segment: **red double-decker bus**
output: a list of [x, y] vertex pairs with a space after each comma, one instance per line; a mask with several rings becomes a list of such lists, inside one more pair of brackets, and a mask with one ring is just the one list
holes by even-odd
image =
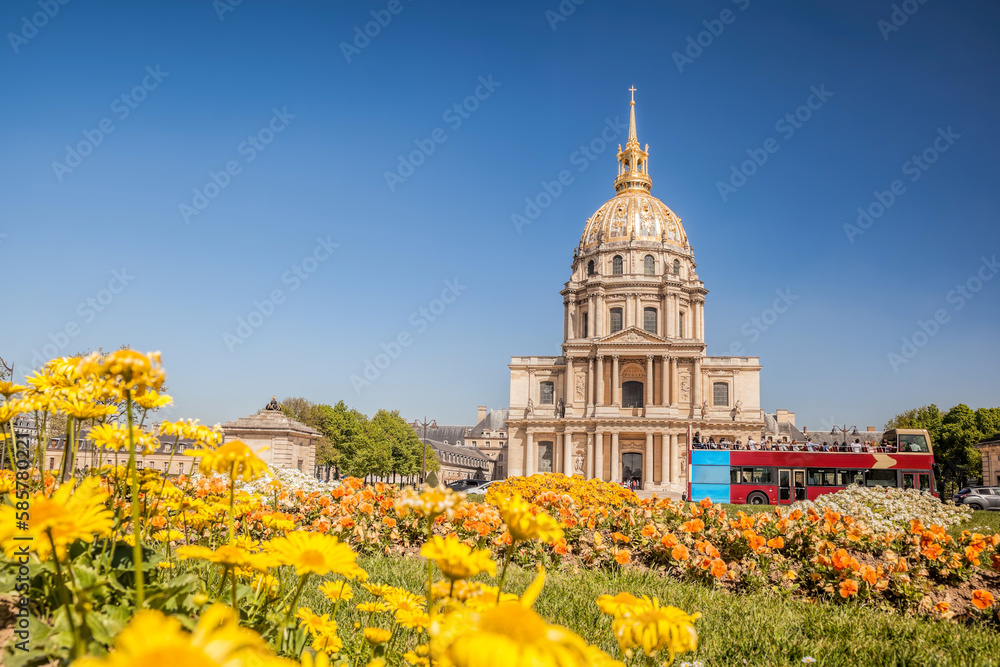
[[708, 497], [714, 502], [745, 504], [787, 504], [803, 500], [813, 500], [820, 495], [852, 486], [915, 488], [936, 495], [933, 476], [933, 452], [927, 430], [907, 429], [893, 429], [885, 433], [881, 443], [869, 445], [873, 451], [857, 451], [848, 446], [846, 451], [791, 451], [788, 444], [777, 445], [788, 449], [752, 450], [698, 449], [696, 444], [689, 449], [688, 498], [694, 502]]

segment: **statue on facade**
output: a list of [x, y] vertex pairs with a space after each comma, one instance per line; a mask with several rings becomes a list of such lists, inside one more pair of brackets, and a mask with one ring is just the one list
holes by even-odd
[[534, 407], [532, 398], [529, 397], [527, 404], [526, 412], [526, 416], [533, 416], [534, 412]]
[[584, 475], [584, 455], [578, 452], [574, 458], [574, 473]]
[[701, 418], [703, 419], [707, 418], [709, 408], [707, 399], [703, 401], [701, 407]]
[[565, 404], [563, 398], [559, 397], [556, 408], [556, 416], [561, 418], [565, 417]]
[[738, 399], [735, 404], [734, 413], [734, 418], [733, 416], [734, 421], [739, 421], [742, 413], [742, 401]]
[[276, 401], [276, 397], [273, 395], [271, 401], [266, 405], [265, 410], [272, 411], [280, 411], [282, 406]]

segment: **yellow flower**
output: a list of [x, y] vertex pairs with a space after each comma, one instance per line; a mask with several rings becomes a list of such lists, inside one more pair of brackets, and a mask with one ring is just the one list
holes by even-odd
[[241, 441], [233, 440], [222, 445], [215, 449], [190, 449], [183, 451], [186, 456], [200, 457], [199, 470], [205, 475], [216, 473], [229, 476], [233, 479], [241, 478], [250, 482], [268, 471], [267, 463], [260, 459], [254, 451]]
[[240, 547], [232, 545], [223, 545], [214, 550], [207, 547], [195, 545], [186, 545], [177, 547], [175, 552], [178, 560], [203, 560], [226, 567], [254, 567], [253, 555]]
[[698, 613], [691, 615], [674, 607], [661, 607], [659, 601], [655, 598], [644, 597], [633, 604], [624, 606], [613, 622], [612, 626], [621, 649], [627, 656], [631, 656], [633, 648], [641, 648], [645, 655], [651, 657], [664, 649], [668, 651], [671, 661], [675, 654], [695, 650], [697, 646], [697, 633], [692, 623], [700, 617]]
[[0, 381], [0, 395], [2, 395], [8, 399], [13, 395], [24, 391], [28, 387], [15, 384], [10, 381]]
[[526, 665], [534, 667], [589, 667], [593, 665], [622, 665], [569, 630], [547, 623], [534, 611], [517, 603], [506, 603], [477, 612], [463, 607], [445, 616], [437, 616], [430, 630], [431, 635], [430, 652], [434, 663], [446, 667], [520, 667]]
[[547, 514], [540, 512], [536, 514], [532, 513], [532, 506], [523, 500], [519, 494], [515, 494], [509, 499], [500, 501], [498, 505], [501, 517], [505, 524], [514, 542], [535, 539], [548, 543], [555, 542], [563, 537], [563, 532], [558, 523]]
[[386, 612], [390, 610], [390, 608], [388, 604], [384, 602], [370, 602], [368, 603], [361, 603], [356, 605], [357, 610], [364, 613], [373, 613]]
[[218, 666], [235, 667], [246, 664], [263, 664], [274, 659], [262, 638], [254, 632], [239, 625], [237, 613], [225, 605], [215, 604], [203, 613], [193, 633], [186, 632], [178, 619], [154, 610], [139, 610], [125, 629], [115, 638], [114, 649], [102, 658], [87, 657], [73, 663], [74, 667], [133, 667], [137, 665], [182, 665], [186, 667], [199, 667]]
[[390, 638], [392, 634], [390, 630], [376, 627], [366, 627], [363, 632], [365, 639], [374, 646], [387, 642]]
[[162, 368], [159, 351], [145, 354], [129, 349], [124, 349], [105, 355], [94, 353], [78, 361], [75, 371], [85, 378], [93, 378], [105, 381], [109, 389], [121, 395], [128, 391], [133, 393], [133, 397], [141, 396], [148, 390], [159, 391], [165, 380], [165, 374]]
[[330, 600], [334, 602], [342, 600], [351, 600], [353, 597], [352, 587], [345, 581], [327, 581], [319, 586], [318, 590]]
[[221, 428], [218, 424], [213, 427], [198, 424], [198, 420], [179, 420], [174, 422], [164, 421], [159, 424], [159, 436], [176, 436], [180, 438], [194, 440], [198, 442], [202, 447], [211, 448], [221, 443], [223, 435]]
[[108, 495], [101, 488], [100, 479], [87, 476], [74, 491], [72, 483], [63, 484], [48, 497], [41, 493], [32, 494], [28, 501], [27, 518], [18, 518], [24, 513], [8, 505], [0, 506], [0, 545], [9, 559], [23, 545], [44, 560], [51, 554], [51, 542], [55, 543], [57, 557], [61, 560], [65, 557], [66, 547], [78, 540], [92, 542], [95, 536], [109, 534], [113, 521], [113, 514], [104, 506]]
[[[108, 424], [100, 424], [90, 429], [86, 437], [93, 442], [96, 448], [110, 449], [114, 451], [129, 450], [129, 431], [128, 426], [110, 423]], [[152, 434], [143, 431], [137, 426], [133, 426], [131, 431], [132, 435], [132, 440], [136, 447], [137, 452], [148, 454], [155, 452], [160, 443]]]
[[433, 561], [445, 576], [452, 581], [471, 578], [482, 572], [486, 572], [494, 577], [496, 573], [496, 563], [491, 559], [489, 549], [474, 550], [469, 546], [460, 542], [456, 534], [450, 534], [444, 538], [436, 535], [421, 548], [421, 556]]
[[269, 552], [278, 558], [282, 564], [294, 566], [299, 576], [311, 573], [323, 576], [331, 573], [341, 575], [348, 579], [366, 580], [367, 575], [356, 563], [357, 554], [346, 544], [341, 542], [335, 537], [321, 533], [307, 532], [294, 532], [285, 536], [271, 540], [267, 545]]
[[395, 508], [400, 517], [404, 517], [412, 510], [422, 517], [433, 519], [443, 514], [449, 519], [453, 518], [455, 509], [465, 500], [465, 494], [456, 492], [442, 485], [435, 488], [425, 485], [423, 490], [419, 493], [411, 487], [407, 487], [400, 492], [395, 501]]
[[135, 399], [135, 403], [144, 409], [151, 410], [166, 406], [172, 404], [173, 400], [169, 395], [157, 393], [158, 392], [150, 390], [138, 395]]

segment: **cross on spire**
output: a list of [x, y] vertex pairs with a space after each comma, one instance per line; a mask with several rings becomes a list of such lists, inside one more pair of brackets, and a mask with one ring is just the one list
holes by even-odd
[[634, 93], [637, 89], [633, 86], [629, 89], [632, 95], [631, 101], [633, 105], [634, 103]]

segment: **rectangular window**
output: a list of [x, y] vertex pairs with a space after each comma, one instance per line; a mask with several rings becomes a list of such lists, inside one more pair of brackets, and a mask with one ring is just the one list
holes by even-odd
[[915, 452], [926, 453], [930, 451], [925, 437], [921, 434], [901, 434], [898, 436], [899, 452]]
[[678, 332], [677, 334], [679, 338], [684, 338], [685, 332], [685, 326], [684, 328], [685, 320], [685, 313], [680, 311], [678, 322]]
[[897, 471], [891, 470], [867, 470], [865, 476], [866, 486], [871, 487], [897, 487]]
[[552, 405], [554, 402], [554, 383], [549, 381], [540, 382], [540, 404], [545, 405]]
[[819, 469], [809, 468], [807, 472], [807, 484], [810, 486], [817, 486], [822, 485], [822, 475], [823, 471]]
[[737, 466], [732, 466], [730, 473], [730, 484], [741, 484], [741, 468]]
[[655, 335], [657, 332], [657, 310], [654, 308], [644, 308], [643, 313], [643, 326], [645, 331]]
[[825, 486], [836, 486], [836, 476], [835, 471], [831, 470], [824, 471], [823, 484]]
[[589, 326], [588, 317], [588, 313], [584, 312], [582, 316], [582, 337], [585, 338], [589, 337], [588, 324]]
[[753, 475], [752, 479], [754, 484], [772, 484], [772, 479], [771, 468], [767, 467], [757, 467], [753, 469]]
[[722, 382], [713, 383], [713, 406], [729, 406], [729, 387], [728, 383]]
[[538, 473], [549, 473], [553, 472], [553, 466], [554, 444], [550, 441], [543, 441], [538, 443]]
[[610, 311], [610, 333], [614, 333], [623, 329], [623, 310], [620, 308], [612, 308]]

